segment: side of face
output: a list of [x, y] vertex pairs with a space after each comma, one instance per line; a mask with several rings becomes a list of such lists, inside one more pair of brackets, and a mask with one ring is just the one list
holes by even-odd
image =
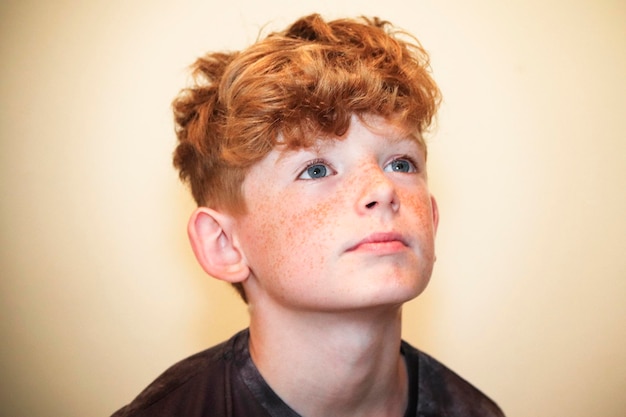
[[400, 304], [419, 295], [428, 283], [435, 259], [434, 242], [438, 219], [436, 204], [428, 189], [424, 151], [415, 139], [402, 137], [396, 129], [381, 120], [368, 121], [368, 126], [355, 116], [344, 139], [320, 141], [316, 148], [291, 151], [275, 149], [249, 171], [242, 186], [248, 213], [232, 220], [229, 237], [250, 273], [243, 282], [250, 303], [278, 303], [284, 308], [326, 311], [350, 310]]

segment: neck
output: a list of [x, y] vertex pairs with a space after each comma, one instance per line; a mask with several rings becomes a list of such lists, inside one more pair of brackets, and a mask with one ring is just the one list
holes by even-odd
[[253, 361], [269, 385], [288, 405], [302, 415], [307, 417], [326, 416], [403, 416], [408, 396], [408, 380], [403, 360], [400, 354], [401, 330], [401, 306], [396, 306], [360, 311], [326, 313], [265, 309], [261, 312], [254, 311], [258, 306], [252, 306], [251, 311], [250, 338], [250, 350]]

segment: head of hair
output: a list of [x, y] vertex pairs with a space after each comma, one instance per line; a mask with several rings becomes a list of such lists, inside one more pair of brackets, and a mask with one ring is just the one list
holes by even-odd
[[[420, 141], [424, 132], [430, 125], [440, 102], [440, 91], [430, 75], [429, 57], [416, 38], [377, 18], [340, 19], [326, 22], [320, 15], [315, 14], [298, 19], [284, 31], [272, 33], [242, 51], [210, 53], [200, 58], [192, 65], [193, 85], [182, 90], [172, 103], [178, 140], [173, 162], [182, 180], [187, 183], [197, 204], [239, 215], [247, 211], [241, 187], [248, 168], [260, 160], [279, 144], [289, 149], [308, 147], [321, 139], [339, 139], [347, 132], [352, 116], [376, 115], [399, 127]], [[246, 298], [240, 286], [238, 291]]]

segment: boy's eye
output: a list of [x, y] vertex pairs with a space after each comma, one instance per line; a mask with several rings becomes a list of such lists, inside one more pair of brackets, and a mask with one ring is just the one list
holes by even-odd
[[330, 169], [326, 164], [315, 162], [307, 166], [305, 170], [300, 174], [299, 179], [316, 179], [325, 177], [330, 174]]
[[408, 159], [404, 158], [398, 158], [390, 162], [384, 169], [385, 171], [390, 172], [397, 172], [410, 173], [417, 172], [417, 168], [416, 168], [415, 164]]

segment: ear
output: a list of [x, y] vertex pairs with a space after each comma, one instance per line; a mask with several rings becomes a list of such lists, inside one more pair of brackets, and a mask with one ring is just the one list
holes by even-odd
[[242, 282], [248, 277], [250, 270], [232, 234], [234, 219], [230, 216], [205, 207], [199, 207], [192, 213], [188, 225], [188, 235], [195, 255], [202, 268], [210, 275], [218, 279], [232, 283]]
[[[433, 195], [430, 196], [431, 202], [432, 219], [433, 223], [434, 233], [436, 235], [438, 227], [439, 219], [439, 214], [438, 205]], [[436, 262], [437, 258], [436, 252], [434, 254], [434, 262], [435, 260]]]
[[430, 196], [431, 202], [431, 208], [433, 220], [434, 230], [436, 235], [436, 233], [438, 228], [439, 218], [439, 213], [438, 206], [436, 200], [433, 195]]

